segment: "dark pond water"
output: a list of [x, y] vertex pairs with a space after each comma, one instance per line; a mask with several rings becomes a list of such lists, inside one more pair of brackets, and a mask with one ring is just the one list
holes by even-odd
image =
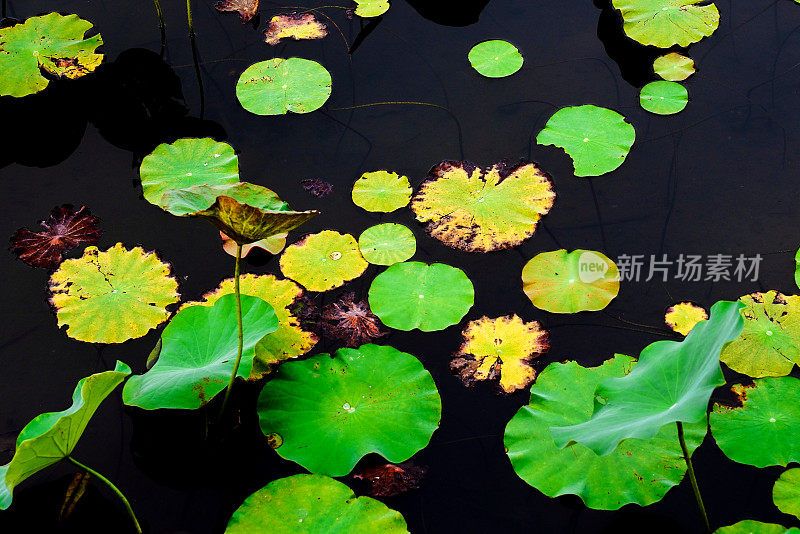
[[[196, 6], [196, 23], [205, 89], [205, 118], [199, 119], [200, 96], [193, 69], [182, 2], [166, 2], [169, 68], [158, 60], [159, 34], [153, 6], [146, 2], [8, 0], [9, 15], [22, 18], [56, 9], [93, 21], [104, 38], [107, 63], [97, 74], [75, 83], [57, 83], [42, 94], [17, 101], [0, 99], [4, 143], [0, 143], [0, 182], [4, 203], [0, 237], [35, 223], [60, 203], [86, 205], [103, 220], [102, 249], [119, 241], [157, 251], [180, 278], [183, 299], [195, 299], [232, 274], [232, 258], [224, 254], [210, 224], [174, 218], [143, 200], [138, 182], [138, 160], [158, 143], [183, 136], [225, 137], [239, 152], [243, 179], [273, 188], [294, 207], [321, 209], [324, 214], [302, 228], [309, 233], [329, 228], [356, 234], [379, 221], [402, 222], [416, 231], [419, 261], [443, 261], [463, 269], [476, 284], [476, 304], [465, 320], [514, 312], [549, 329], [553, 348], [537, 365], [569, 359], [593, 366], [617, 353], [637, 354], [648, 343], [669, 336], [662, 323], [664, 308], [686, 298], [705, 305], [767, 288], [794, 293], [792, 254], [798, 245], [798, 180], [796, 148], [800, 133], [800, 6], [790, 1], [717, 2], [723, 18], [717, 34], [690, 48], [699, 72], [686, 82], [691, 100], [684, 112], [668, 118], [648, 114], [638, 106], [638, 87], [650, 78], [649, 67], [656, 54], [624, 40], [617, 17], [601, 0], [497, 0], [486, 2], [393, 1], [388, 15], [361, 34], [362, 23], [330, 10], [348, 42], [364, 37], [352, 57], [335, 29], [327, 39], [268, 47], [262, 40], [263, 21], [280, 5], [263, 1], [260, 30], [215, 12], [206, 0]], [[527, 391], [499, 397], [487, 386], [465, 389], [448, 370], [449, 356], [459, 347], [462, 324], [437, 333], [394, 332], [385, 342], [418, 356], [433, 375], [443, 398], [443, 420], [431, 443], [414, 460], [430, 469], [421, 489], [385, 502], [403, 513], [413, 533], [482, 532], [701, 532], [688, 479], [651, 507], [627, 506], [617, 512], [592, 511], [572, 497], [549, 499], [517, 478], [502, 448], [504, 425], [528, 399]], [[202, 441], [203, 418], [191, 415], [127, 413], [116, 394], [101, 406], [74, 455], [113, 479], [126, 492], [149, 533], [219, 533], [244, 497], [273, 479], [300, 471], [267, 448], [248, 409], [241, 430], [213, 448]], [[409, 209], [384, 216], [371, 215], [351, 204], [350, 185], [362, 172], [386, 168], [408, 175], [417, 186], [434, 163], [462, 157], [479, 165], [531, 157], [553, 176], [558, 200], [534, 236], [517, 249], [487, 254], [457, 253], [423, 234]], [[8, 252], [2, 256], [2, 317], [0, 327], [0, 464], [10, 458], [9, 440], [33, 415], [66, 407], [77, 379], [124, 360], [140, 373], [158, 332], [120, 345], [97, 347], [70, 339], [59, 329], [47, 302], [47, 271], [29, 268]], [[603, 250], [608, 256], [666, 254], [673, 261], [681, 254], [763, 254], [758, 281], [628, 282], [605, 312], [558, 316], [534, 309], [521, 290], [520, 271], [525, 261], [539, 252], [563, 247]], [[560, 150], [531, 142], [557, 106], [591, 103], [620, 110], [636, 128], [637, 143], [618, 171], [590, 180], [573, 177], [570, 159]], [[251, 63], [276, 56], [317, 59], [333, 73], [333, 95], [323, 110], [303, 116], [258, 117], [241, 110], [233, 91], [240, 72]], [[34, 477], [17, 490], [12, 510], [0, 513], [0, 532], [125, 532], [129, 523], [111, 494], [93, 484], [68, 524], [58, 528], [55, 518], [72, 470], [64, 462]], [[714, 527], [747, 518], [787, 523], [771, 502], [771, 488], [781, 469], [757, 469], [727, 461], [709, 436], [693, 457]], [[500, 81], [483, 78], [470, 68], [465, 57], [473, 43], [499, 37], [517, 44], [527, 60], [521, 72]], [[308, 177], [334, 183], [334, 194], [323, 200], [310, 197], [298, 183]], [[249, 273], [279, 273], [276, 257], [247, 262]], [[445, 106], [386, 105], [347, 111], [348, 106], [387, 101], [419, 101]], [[373, 268], [347, 288], [364, 294], [377, 270]], [[257, 391], [243, 390], [237, 401], [248, 408]]]

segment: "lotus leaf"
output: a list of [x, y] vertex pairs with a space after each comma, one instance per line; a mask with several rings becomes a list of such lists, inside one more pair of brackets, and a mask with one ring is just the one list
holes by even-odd
[[[627, 439], [610, 455], [600, 456], [580, 443], [563, 450], [555, 444], [549, 432], [549, 427], [581, 423], [590, 419], [595, 401], [595, 389], [604, 379], [627, 376], [636, 364], [636, 359], [618, 354], [598, 367], [584, 368], [576, 362], [552, 363], [540, 375], [531, 389], [530, 403], [519, 410], [506, 427], [504, 441], [508, 456], [517, 475], [529, 484], [551, 498], [566, 494], [577, 494], [589, 508], [615, 510], [630, 502], [645, 506], [661, 500], [670, 488], [680, 483], [686, 470], [675, 426], [666, 426], [648, 439]], [[685, 437], [690, 454], [700, 445], [706, 433], [706, 422], [704, 418], [700, 423], [685, 426]]]
[[11, 505], [14, 488], [27, 478], [69, 456], [75, 447], [94, 413], [105, 398], [132, 372], [126, 364], [118, 361], [114, 370], [94, 374], [79, 381], [72, 396], [72, 406], [64, 411], [44, 413], [36, 417], [25, 426], [17, 437], [15, 453], [10, 463], [0, 467], [0, 510], [5, 510]]
[[332, 83], [330, 73], [317, 62], [300, 58], [274, 58], [253, 64], [242, 73], [236, 86], [236, 95], [244, 109], [258, 115], [279, 115], [289, 113], [309, 113], [321, 107], [329, 99]]
[[96, 244], [103, 232], [96, 226], [100, 219], [92, 215], [87, 207], [82, 207], [76, 211], [72, 205], [66, 204], [57, 207], [52, 210], [47, 220], [40, 223], [44, 231], [34, 232], [26, 228], [20, 228], [11, 239], [11, 248], [19, 255], [20, 259], [31, 266], [56, 269], [63, 259], [63, 251], [76, 247], [81, 243]]
[[372, 467], [367, 467], [353, 474], [353, 479], [362, 480], [369, 485], [368, 495], [375, 497], [393, 497], [419, 488], [422, 480], [427, 471], [427, 467], [415, 465], [412, 461], [407, 461], [397, 465], [389, 463]]
[[648, 439], [656, 435], [664, 425], [678, 421], [693, 423], [705, 418], [710, 395], [716, 387], [725, 383], [719, 362], [719, 354], [724, 344], [736, 338], [742, 330], [743, 322], [739, 311], [743, 305], [735, 302], [721, 301], [712, 306], [710, 319], [697, 324], [682, 342], [664, 340], [652, 343], [643, 350], [633, 371], [621, 378], [607, 378], [600, 383], [595, 392], [595, 410], [590, 420], [569, 426], [551, 427], [551, 433], [557, 445], [562, 448], [574, 441], [584, 445], [599, 455], [612, 453], [621, 441], [630, 438]]
[[378, 265], [390, 265], [410, 259], [416, 253], [416, 242], [413, 232], [403, 225], [391, 223], [386, 223], [373, 226], [364, 231], [359, 238], [358, 242], [360, 251], [363, 257], [370, 263]]
[[389, 9], [390, 5], [388, 0], [354, 0], [356, 4], [355, 14], [365, 18], [376, 17], [384, 14]]
[[420, 187], [413, 199], [411, 206], [418, 220], [426, 224], [426, 230], [434, 237], [451, 247], [468, 251], [486, 252], [516, 246], [533, 234], [540, 218], [551, 209], [555, 196], [550, 178], [534, 164], [522, 162], [516, 166], [509, 168], [499, 164], [486, 171], [464, 162], [445, 161], [432, 169], [428, 178]]
[[612, 0], [613, 7], [622, 13], [624, 31], [628, 37], [644, 45], [651, 45], [662, 48], [668, 48], [674, 45], [685, 47], [713, 34], [719, 24], [719, 12], [715, 4], [702, 0]]
[[784, 471], [776, 482], [773, 489], [773, 500], [776, 507], [782, 512], [786, 514], [790, 514], [800, 519], [800, 468], [795, 468]]
[[472, 283], [462, 270], [442, 263], [427, 264], [419, 262], [402, 262], [391, 266], [373, 280], [368, 295], [370, 307], [386, 326], [406, 331], [417, 328], [423, 331], [434, 331], [443, 329], [460, 322], [474, 303], [474, 288]]
[[710, 417], [711, 432], [719, 447], [728, 458], [740, 463], [761, 467], [776, 465], [786, 466], [789, 462], [800, 462], [800, 379], [789, 377], [770, 377], [755, 379], [755, 387], [734, 386], [734, 390], [743, 400], [743, 405], [739, 408], [730, 408], [716, 403]]
[[[242, 258], [246, 257], [252, 249], [259, 248], [271, 254], [276, 255], [280, 253], [285, 247], [288, 234], [284, 232], [249, 244], [243, 245], [241, 253]], [[223, 249], [228, 255], [236, 257], [238, 245], [235, 241], [227, 236], [223, 232], [219, 232], [223, 242]]]
[[685, 87], [675, 82], [667, 81], [654, 81], [646, 85], [641, 89], [640, 96], [640, 103], [643, 109], [652, 113], [663, 115], [669, 115], [677, 113], [683, 110], [686, 106], [688, 102], [688, 93]]
[[[238, 347], [238, 334], [235, 295], [226, 295], [216, 300], [213, 306], [189, 306], [179, 311], [161, 334], [162, 347], [157, 362], [143, 375], [132, 376], [123, 389], [123, 400], [125, 404], [148, 410], [164, 408], [175, 409], [196, 409], [206, 404], [227, 387], [236, 360]], [[246, 379], [251, 375], [256, 344], [265, 336], [278, 328], [278, 319], [271, 306], [263, 300], [254, 296], [242, 295], [241, 300], [243, 331], [243, 349], [241, 363], [236, 376]]]
[[270, 20], [268, 29], [265, 33], [265, 43], [272, 45], [276, 45], [283, 39], [303, 40], [324, 38], [327, 34], [326, 25], [320, 22], [310, 13], [277, 15]]
[[359, 251], [358, 244], [352, 235], [327, 230], [316, 234], [309, 235], [285, 249], [280, 259], [280, 267], [283, 275], [294, 280], [310, 291], [326, 291], [341, 286], [347, 281], [355, 279], [365, 271], [368, 265]]
[[234, 513], [225, 530], [225, 534], [250, 534], [258, 532], [321, 534], [399, 534], [408, 532], [405, 520], [400, 513], [389, 508], [379, 501], [366, 496], [356, 497], [348, 486], [331, 478], [320, 475], [299, 474], [275, 480], [249, 496]]
[[103, 55], [95, 52], [103, 43], [102, 37], [98, 34], [86, 39], [83, 35], [93, 27], [91, 23], [72, 14], [64, 16], [57, 13], [48, 14], [29, 18], [23, 23], [0, 29], [0, 70], [4, 74], [0, 78], [0, 96], [21, 97], [40, 92], [48, 86], [49, 80], [44, 73], [54, 76], [75, 79], [91, 72], [102, 62]]
[[531, 361], [549, 349], [548, 334], [537, 321], [525, 322], [516, 314], [494, 319], [485, 316], [468, 324], [463, 332], [464, 341], [451, 362], [451, 370], [458, 373], [465, 386], [472, 386], [476, 381], [499, 379], [499, 387], [507, 394], [528, 386], [534, 379], [536, 374]]
[[378, 453], [391, 462], [403, 462], [427, 445], [441, 418], [441, 401], [432, 377], [415, 357], [390, 347], [367, 344], [357, 349], [341, 348], [332, 357], [328, 354], [320, 354], [303, 361], [287, 362], [280, 366], [275, 376], [264, 387], [258, 399], [258, 410], [262, 432], [281, 443], [275, 450], [282, 457], [296, 462], [311, 472], [336, 476], [347, 475], [363, 455]]
[[235, 12], [239, 14], [242, 23], [248, 23], [257, 13], [259, 5], [259, 0], [221, 0], [214, 5], [215, 9], [221, 12]]
[[605, 308], [619, 293], [619, 274], [616, 264], [602, 253], [578, 249], [571, 252], [561, 249], [556, 251], [540, 253], [527, 262], [522, 271], [523, 290], [535, 307], [554, 313], [575, 313], [581, 311], [596, 311]]
[[672, 330], [686, 336], [697, 323], [708, 319], [708, 314], [705, 309], [690, 302], [681, 302], [667, 309], [665, 316], [665, 322]]
[[694, 61], [690, 58], [674, 52], [667, 54], [659, 57], [655, 60], [653, 65], [655, 73], [663, 79], [670, 81], [683, 81], [695, 73]]
[[355, 204], [368, 211], [375, 212], [390, 212], [406, 206], [411, 198], [412, 190], [407, 177], [398, 175], [397, 173], [385, 171], [366, 172], [354, 183], [352, 191], [352, 199]]
[[597, 176], [613, 171], [623, 163], [635, 141], [635, 131], [632, 125], [626, 122], [623, 116], [612, 110], [591, 105], [584, 105], [561, 108], [549, 119], [545, 127], [537, 136], [537, 143], [544, 145], [553, 145], [564, 149], [573, 161], [575, 176]]
[[800, 250], [799, 248], [795, 256], [795, 263], [796, 261], [795, 270], [795, 274], [794, 276], [796, 285], [800, 288]]
[[735, 524], [717, 529], [713, 534], [800, 534], [800, 529], [793, 527], [787, 528], [777, 524], [765, 523], [753, 520], [744, 520]]
[[471, 65], [477, 72], [486, 77], [495, 78], [505, 77], [515, 73], [522, 67], [524, 60], [518, 49], [512, 44], [506, 41], [500, 40], [489, 40], [477, 44], [469, 51], [468, 58]]
[[67, 325], [67, 335], [77, 340], [98, 343], [120, 343], [129, 339], [141, 337], [169, 317], [166, 307], [177, 302], [179, 298], [177, 281], [170, 275], [170, 265], [161, 262], [154, 252], [145, 252], [140, 246], [128, 251], [120, 242], [103, 253], [96, 247], [86, 247], [82, 258], [65, 260], [50, 278], [51, 302], [56, 309], [59, 327]]

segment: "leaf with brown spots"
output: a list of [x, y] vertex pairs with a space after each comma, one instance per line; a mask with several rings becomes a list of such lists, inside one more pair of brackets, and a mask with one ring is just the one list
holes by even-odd
[[97, 226], [99, 218], [91, 215], [89, 209], [84, 206], [75, 212], [73, 205], [65, 204], [53, 209], [46, 220], [39, 222], [44, 231], [34, 232], [26, 228], [20, 228], [11, 239], [11, 247], [21, 260], [32, 266], [56, 269], [63, 259], [63, 252], [84, 243], [93, 245], [97, 243], [102, 232]]
[[345, 294], [337, 300], [327, 305], [322, 309], [320, 325], [323, 333], [327, 337], [338, 339], [344, 342], [346, 346], [353, 348], [372, 341], [387, 334], [381, 327], [381, 322], [371, 311], [366, 300], [355, 301], [355, 293], [350, 292]]
[[[278, 254], [284, 249], [288, 233], [280, 233], [252, 243], [243, 245], [241, 256], [243, 258], [247, 256], [252, 249], [257, 248], [261, 249], [273, 255]], [[237, 252], [237, 245], [235, 241], [227, 236], [224, 232], [219, 232], [223, 243], [223, 250], [231, 256], [235, 257]]]
[[667, 309], [665, 316], [665, 323], [674, 331], [686, 336], [697, 323], [708, 319], [708, 314], [704, 308], [690, 302], [681, 302]]
[[421, 481], [427, 471], [426, 467], [416, 465], [409, 461], [397, 465], [390, 463], [366, 468], [353, 475], [353, 479], [365, 481], [369, 486], [369, 495], [375, 497], [393, 497], [414, 489], [418, 489]]
[[217, 11], [224, 12], [235, 12], [239, 14], [242, 23], [247, 23], [256, 15], [259, 5], [259, 0], [223, 0], [216, 3], [214, 7]]
[[295, 40], [321, 39], [328, 35], [326, 25], [318, 21], [313, 14], [307, 13], [304, 14], [293, 13], [289, 14], [273, 16], [269, 23], [269, 27], [265, 33], [265, 43], [272, 45], [277, 45], [283, 39], [291, 38]]

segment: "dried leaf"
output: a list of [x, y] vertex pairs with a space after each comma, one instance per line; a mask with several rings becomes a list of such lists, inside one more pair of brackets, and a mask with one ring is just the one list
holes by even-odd
[[259, 5], [259, 0], [221, 0], [214, 5], [215, 9], [221, 12], [235, 12], [239, 14], [242, 23], [247, 23], [256, 15]]
[[90, 474], [88, 473], [80, 472], [75, 474], [66, 492], [65, 497], [59, 512], [59, 519], [62, 520], [69, 518], [78, 502], [84, 494], [90, 478]]
[[283, 39], [291, 38], [296, 40], [313, 39], [321, 39], [328, 35], [326, 25], [318, 21], [313, 14], [307, 13], [303, 14], [293, 13], [292, 14], [280, 15], [275, 16], [270, 20], [268, 29], [265, 33], [265, 43], [272, 45], [276, 45]]
[[373, 497], [392, 497], [419, 488], [421, 481], [428, 469], [423, 466], [418, 466], [409, 461], [397, 465], [389, 463], [364, 469], [353, 475], [354, 479], [364, 481], [370, 485], [369, 495]]
[[56, 269], [63, 259], [63, 251], [76, 247], [81, 243], [96, 244], [102, 232], [97, 226], [99, 218], [91, 215], [89, 209], [84, 206], [75, 211], [72, 205], [64, 204], [53, 209], [47, 220], [39, 222], [45, 231], [34, 232], [26, 228], [20, 228], [11, 239], [11, 246], [14, 252], [19, 255], [20, 259], [31, 266]]
[[318, 178], [312, 179], [305, 179], [300, 182], [301, 185], [305, 191], [318, 198], [325, 197], [333, 192], [333, 185]]
[[690, 302], [681, 302], [667, 309], [665, 316], [665, 322], [672, 330], [686, 336], [698, 322], [708, 319], [708, 315], [705, 309], [697, 305]]
[[[241, 257], [246, 257], [253, 248], [259, 248], [273, 255], [278, 254], [282, 251], [286, 244], [288, 233], [280, 233], [252, 243], [243, 245], [242, 250]], [[219, 232], [223, 242], [223, 250], [231, 256], [236, 257], [237, 243], [223, 232]]]
[[368, 304], [365, 300], [355, 301], [355, 293], [351, 292], [345, 294], [336, 301], [325, 306], [322, 310], [320, 317], [320, 326], [325, 336], [343, 341], [348, 347], [355, 348], [363, 344], [372, 342], [376, 338], [386, 335], [387, 332], [382, 330], [380, 320], [371, 311]]

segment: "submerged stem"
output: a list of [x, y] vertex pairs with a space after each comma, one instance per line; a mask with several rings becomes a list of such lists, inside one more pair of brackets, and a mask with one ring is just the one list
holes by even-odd
[[235, 260], [234, 289], [237, 315], [238, 337], [238, 344], [237, 357], [235, 361], [233, 370], [230, 380], [226, 389], [221, 409], [221, 414], [224, 414], [236, 376], [237, 376], [243, 352], [243, 326], [240, 287], [240, 261], [242, 253], [242, 245], [237, 243], [237, 248]]
[[103, 482], [114, 492], [123, 503], [126, 510], [133, 522], [137, 533], [141, 534], [142, 530], [138, 521], [129, 502], [119, 489], [109, 480], [101, 474], [76, 460], [70, 456], [66, 456], [66, 459]]
[[190, 41], [194, 66], [200, 94], [200, 119], [204, 118], [205, 101], [204, 88], [200, 66], [196, 42], [196, 37], [194, 29], [191, 2], [193, 0], [186, 0], [187, 17], [188, 23]]
[[159, 0], [153, 0], [158, 15], [161, 37], [161, 53], [163, 54], [166, 47], [166, 34], [164, 17], [162, 8]]
[[691, 459], [684, 437], [684, 431], [681, 421], [676, 422], [678, 433], [678, 437], [683, 453], [695, 498], [703, 519], [705, 528], [707, 532], [711, 533], [711, 530], [709, 521], [699, 488]]

